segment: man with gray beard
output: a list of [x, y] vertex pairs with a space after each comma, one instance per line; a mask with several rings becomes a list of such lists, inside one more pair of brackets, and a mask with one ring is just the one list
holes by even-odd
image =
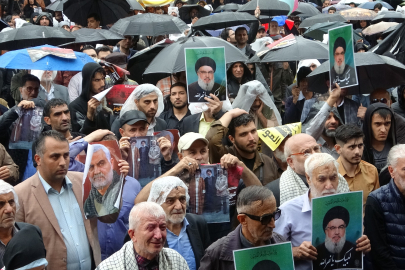
[[331, 82], [333, 85], [336, 83], [341, 87], [349, 86], [355, 84], [356, 80], [356, 73], [353, 67], [349, 66], [345, 61], [346, 43], [343, 37], [339, 37], [335, 40], [333, 51], [334, 55], [334, 65], [331, 71]]
[[167, 176], [156, 180], [153, 182], [147, 202], [155, 202], [163, 208], [166, 214], [166, 219], [167, 241], [164, 246], [175, 250], [181, 254], [189, 266], [190, 270], [194, 270], [198, 269], [200, 265], [200, 261], [204, 254], [204, 250], [211, 244], [207, 224], [202, 216], [195, 215], [190, 213], [186, 214], [186, 208], [189, 201], [188, 188], [180, 178], [171, 176]]
[[220, 101], [226, 100], [226, 88], [222, 85], [215, 82], [215, 78], [214, 74], [216, 70], [216, 63], [212, 58], [208, 57], [201, 57], [196, 61], [195, 66], [195, 70], [198, 76], [198, 81], [188, 85], [188, 94], [189, 102], [205, 102], [205, 97], [209, 98], [211, 93], [218, 97]]
[[104, 216], [118, 212], [120, 210], [114, 206], [120, 192], [120, 175], [113, 170], [113, 159], [108, 148], [100, 144], [94, 144], [94, 151], [88, 173], [89, 178], [92, 186], [89, 195], [84, 204], [84, 210], [87, 218]]

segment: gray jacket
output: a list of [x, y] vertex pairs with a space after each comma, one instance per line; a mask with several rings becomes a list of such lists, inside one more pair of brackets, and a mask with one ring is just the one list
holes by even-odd
[[[68, 92], [68, 88], [62, 85], [54, 84], [53, 83], [54, 89], [54, 97], [57, 98], [61, 99], [67, 102], [68, 105], [70, 102], [69, 94]], [[39, 91], [38, 98], [45, 100], [47, 100], [47, 97], [43, 89], [40, 89]]]

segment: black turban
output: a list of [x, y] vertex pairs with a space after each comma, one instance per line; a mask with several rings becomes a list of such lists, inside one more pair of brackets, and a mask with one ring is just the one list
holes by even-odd
[[299, 86], [299, 83], [304, 79], [312, 72], [310, 68], [305, 66], [302, 66], [299, 70], [297, 74], [297, 86]]
[[329, 222], [335, 219], [342, 219], [345, 223], [346, 226], [348, 226], [350, 220], [350, 216], [348, 210], [345, 208], [341, 206], [336, 206], [332, 208], [325, 214], [323, 221], [323, 229], [325, 230]]
[[269, 270], [267, 269], [276, 270], [280, 270], [280, 268], [274, 261], [268, 260], [263, 260], [254, 265], [255, 266], [251, 269], [254, 270]]
[[338, 47], [342, 47], [345, 53], [346, 51], [346, 41], [343, 39], [345, 38], [339, 37], [335, 40], [333, 52], [335, 52]]
[[208, 57], [201, 57], [203, 58], [199, 58], [196, 62], [195, 67], [196, 74], [197, 73], [200, 67], [205, 66], [210, 66], [214, 71], [215, 73], [216, 69], [216, 64], [214, 60], [212, 58]]

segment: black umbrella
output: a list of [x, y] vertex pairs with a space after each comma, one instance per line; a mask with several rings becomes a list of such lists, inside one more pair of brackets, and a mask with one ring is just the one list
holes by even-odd
[[64, 14], [72, 21], [83, 26], [87, 25], [87, 17], [89, 14], [96, 13], [100, 16], [101, 20], [101, 25], [105, 25], [110, 24], [117, 22], [120, 18], [124, 18], [128, 13], [130, 9], [129, 3], [125, 0], [70, 0], [64, 3], [63, 8]]
[[296, 16], [303, 18], [311, 17], [316, 15], [321, 14], [321, 12], [311, 4], [302, 2], [298, 2], [298, 7], [295, 11], [291, 13], [291, 15]]
[[[374, 89], [381, 88], [387, 89], [388, 88], [400, 85], [405, 84], [405, 78], [403, 75], [405, 71], [405, 65], [389, 57], [383, 56], [370, 52], [364, 53], [355, 53], [354, 56], [356, 67], [359, 85], [347, 88], [348, 92], [348, 95], [363, 94], [370, 94]], [[325, 93], [329, 90], [326, 84], [326, 80], [329, 80], [329, 61], [326, 61], [307, 76], [309, 89], [314, 92], [319, 93]]]
[[238, 12], [247, 12], [253, 15], [257, 7], [258, 5], [259, 7], [262, 15], [275, 16], [283, 15], [287, 15], [290, 11], [290, 6], [286, 3], [281, 1], [275, 0], [253, 0], [249, 2], [248, 2], [239, 8]]
[[371, 24], [375, 24], [383, 21], [386, 22], [396, 22], [400, 23], [405, 21], [405, 16], [401, 13], [394, 11], [381, 11], [372, 21], [371, 19]]
[[344, 22], [348, 21], [342, 16], [337, 14], [319, 14], [312, 17], [307, 18], [301, 23], [299, 27], [302, 28], [307, 28], [312, 26], [317, 23], [332, 22], [338, 21], [339, 22]]
[[58, 11], [63, 11], [63, 4], [68, 1], [66, 0], [57, 0], [46, 7], [47, 10]]
[[252, 23], [258, 21], [256, 17], [248, 13], [238, 12], [224, 12], [201, 18], [192, 26], [193, 29], [200, 30], [215, 30], [235, 26]]
[[95, 29], [83, 28], [73, 32], [72, 33], [76, 38], [75, 42], [72, 43], [77, 44], [94, 44], [92, 45], [98, 44], [111, 45], [115, 45], [124, 38], [123, 36], [111, 31], [103, 29]]
[[[272, 62], [287, 61], [298, 61], [308, 59], [328, 59], [328, 46], [318, 41], [314, 41], [304, 38], [300, 36], [294, 36], [295, 42], [288, 46], [277, 49], [272, 49], [267, 51], [262, 51], [257, 53], [260, 57], [262, 63]], [[283, 38], [286, 39], [293, 34]]]
[[224, 11], [230, 11], [234, 12], [238, 10], [239, 9], [239, 5], [234, 3], [230, 3], [228, 4], [222, 5], [217, 7], [217, 8], [212, 12], [217, 13]]
[[134, 0], [125, 0], [129, 3], [130, 7], [130, 10], [144, 10], [144, 8], [142, 6], [138, 1]]
[[7, 24], [9, 23], [7, 23], [1, 19], [0, 20], [0, 31], [4, 29], [4, 28], [11, 27]]
[[399, 24], [397, 28], [393, 31], [390, 34], [374, 47], [368, 50], [375, 53], [381, 55], [387, 52], [391, 53], [395, 56], [397, 60], [404, 64], [405, 64], [405, 42], [402, 41], [405, 39], [405, 23]]
[[227, 64], [240, 61], [245, 62], [249, 59], [240, 50], [228, 42], [219, 38], [205, 37], [200, 37], [192, 36], [194, 37], [182, 38], [162, 50], [153, 60], [144, 72], [144, 82], [155, 83], [161, 79], [177, 72], [185, 71], [185, 60], [184, 49], [187, 48], [220, 47], [225, 47], [225, 57]]
[[117, 33], [121, 35], [135, 35], [156, 36], [170, 34], [180, 34], [184, 32], [188, 27], [182, 20], [176, 17], [168, 15], [157, 14], [149, 13], [140, 14], [121, 19], [112, 26], [110, 30]]
[[53, 27], [34, 25], [30, 25], [4, 32], [0, 33], [0, 50], [14, 50], [21, 49], [43, 45], [47, 44], [56, 46], [59, 45], [75, 41], [75, 37], [71, 33], [67, 31], [62, 28], [57, 27]]
[[322, 41], [323, 40], [323, 36], [324, 34], [328, 34], [328, 30], [331, 29], [343, 26], [348, 24], [341, 22], [326, 22], [324, 23], [317, 23], [307, 29], [303, 34], [303, 36], [309, 38], [318, 40]]
[[179, 16], [182, 20], [186, 22], [192, 19], [190, 16], [190, 11], [193, 9], [197, 9], [198, 11], [198, 16], [196, 17], [201, 18], [207, 16], [208, 16], [212, 13], [210, 11], [199, 5], [183, 5], [179, 10]]

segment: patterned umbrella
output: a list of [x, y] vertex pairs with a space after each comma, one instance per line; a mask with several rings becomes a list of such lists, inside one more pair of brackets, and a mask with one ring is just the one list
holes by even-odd
[[377, 13], [371, 10], [359, 8], [354, 8], [350, 9], [336, 12], [348, 20], [371, 20], [377, 16]]
[[396, 22], [379, 22], [381, 23], [374, 24], [364, 29], [362, 33], [365, 35], [371, 35], [384, 32], [386, 30], [392, 26], [395, 26], [399, 24]]
[[141, 5], [145, 7], [149, 7], [162, 6], [167, 5], [173, 2], [175, 0], [138, 0], [138, 1]]

